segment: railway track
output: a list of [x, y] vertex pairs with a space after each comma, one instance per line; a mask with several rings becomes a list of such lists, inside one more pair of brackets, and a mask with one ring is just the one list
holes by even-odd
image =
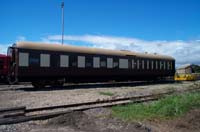
[[190, 92], [200, 90], [200, 88], [191, 88], [193, 89], [188, 89], [183, 91], [175, 92], [168, 92], [156, 94], [143, 95], [139, 96], [129, 97], [112, 99], [104, 100], [99, 100], [91, 102], [80, 103], [64, 105], [55, 106], [45, 107], [35, 108], [29, 109], [24, 106], [9, 108], [0, 109], [0, 125], [2, 125], [18, 123], [29, 121], [37, 120], [41, 120], [48, 119], [54, 117], [72, 112], [78, 111], [82, 111], [86, 110], [91, 109], [102, 107], [111, 107], [117, 105], [124, 105], [130, 103], [136, 103], [147, 102], [157, 100], [171, 94], [177, 94], [185, 92]]

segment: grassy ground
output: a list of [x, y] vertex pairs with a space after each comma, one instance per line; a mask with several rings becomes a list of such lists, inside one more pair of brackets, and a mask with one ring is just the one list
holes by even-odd
[[109, 92], [99, 92], [100, 95], [113, 96], [114, 94], [115, 93]]
[[200, 92], [195, 92], [197, 93], [187, 93], [179, 95], [175, 95], [169, 96], [158, 101], [146, 104], [131, 104], [124, 106], [116, 106], [112, 108], [113, 115], [126, 121], [131, 121], [151, 119], [153, 118], [166, 119], [172, 118], [183, 115], [184, 114], [190, 110], [194, 108], [200, 108]]

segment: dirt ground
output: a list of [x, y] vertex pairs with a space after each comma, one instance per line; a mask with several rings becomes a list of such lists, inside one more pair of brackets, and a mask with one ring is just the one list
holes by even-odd
[[[200, 109], [192, 110], [182, 117], [170, 120], [151, 120], [143, 122], [136, 122], [128, 123], [115, 118], [111, 116], [111, 110], [107, 108], [99, 108], [97, 109], [93, 109], [82, 112], [77, 112], [68, 114], [54, 118], [46, 120], [40, 121], [32, 121], [23, 123], [8, 125], [4, 125], [0, 126], [0, 132], [25, 132], [29, 131], [34, 132], [100, 132], [200, 132]], [[60, 105], [92, 101], [100, 99], [105, 99], [123, 97], [162, 92], [171, 91], [177, 91], [194, 87], [200, 86], [200, 81], [195, 82], [189, 82], [166, 84], [157, 84], [134, 86], [107, 87], [103, 87], [89, 88], [86, 87], [82, 88], [72, 88], [66, 87], [62, 88], [44, 89], [39, 89], [35, 90], [29, 85], [24, 85], [12, 86], [0, 85], [0, 108], [18, 106], [26, 105], [29, 108], [41, 107], [45, 106]], [[107, 92], [114, 93], [110, 96], [101, 94], [101, 92]]]
[[3, 132], [28, 132], [26, 131], [35, 132], [199, 132], [200, 128], [200, 109], [196, 109], [192, 110], [185, 115], [181, 117], [169, 120], [151, 120], [143, 122], [125, 122], [119, 119], [113, 118], [111, 114], [111, 110], [107, 108], [97, 108], [99, 109], [86, 110], [88, 111], [81, 112], [77, 112], [71, 113], [43, 121], [34, 121], [23, 123], [11, 125], [6, 125], [0, 126], [0, 131]]
[[162, 121], [158, 120], [154, 120], [146, 122], [146, 124], [147, 124], [151, 127], [153, 131], [158, 132], [200, 132], [200, 109], [196, 109], [189, 111], [187, 114], [181, 117], [174, 119]]
[[185, 115], [181, 117], [175, 119], [167, 120], [157, 120], [147, 121], [140, 123], [136, 122], [134, 123], [130, 123], [124, 122], [118, 119], [112, 118], [112, 117], [107, 109], [94, 109], [96, 110], [91, 110], [83, 112], [78, 112], [62, 116], [49, 120], [46, 125], [48, 129], [52, 127], [55, 129], [57, 126], [62, 127], [69, 126], [76, 131], [99, 132], [199, 132], [200, 130], [200, 109], [198, 109], [192, 110]]

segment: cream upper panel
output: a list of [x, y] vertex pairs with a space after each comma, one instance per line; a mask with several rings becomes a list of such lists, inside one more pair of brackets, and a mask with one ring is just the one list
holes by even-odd
[[110, 55], [123, 56], [134, 56], [146, 58], [159, 59], [174, 60], [174, 58], [170, 56], [161, 55], [155, 54], [147, 54], [134, 52], [130, 51], [118, 50], [112, 50], [96, 48], [92, 48], [77, 46], [68, 45], [54, 44], [39, 43], [31, 42], [17, 42], [14, 46], [18, 48], [28, 49], [43, 50], [54, 51], [71, 52], [81, 53], [94, 54]]

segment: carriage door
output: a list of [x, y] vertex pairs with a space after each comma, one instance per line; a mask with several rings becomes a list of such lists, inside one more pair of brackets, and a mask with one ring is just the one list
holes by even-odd
[[17, 54], [17, 49], [12, 47], [9, 47], [7, 53], [8, 58], [9, 56], [8, 69], [8, 80], [10, 84], [11, 82], [11, 84], [17, 81], [17, 59], [16, 52]]

